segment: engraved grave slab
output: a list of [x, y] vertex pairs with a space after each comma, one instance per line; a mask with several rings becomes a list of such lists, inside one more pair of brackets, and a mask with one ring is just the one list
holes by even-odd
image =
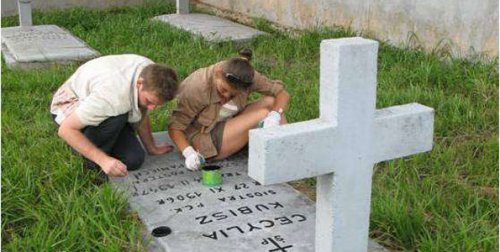
[[[140, 171], [130, 171], [127, 178], [112, 178], [114, 185], [126, 192], [130, 206], [133, 211], [137, 211], [149, 233], [160, 227], [168, 227], [171, 233], [163, 237], [153, 237], [152, 250], [173, 252], [216, 251], [314, 251], [315, 206], [313, 202], [287, 184], [264, 186], [247, 176], [247, 156], [240, 154], [227, 160], [212, 163], [222, 167], [224, 183], [220, 186], [206, 187], [200, 183], [201, 173], [189, 171], [185, 168], [178, 152], [173, 152], [163, 156], [148, 156]], [[157, 142], [169, 141], [166, 132], [154, 134]], [[387, 251], [374, 242], [369, 242], [370, 251]]]
[[171, 14], [154, 17], [153, 20], [158, 20], [173, 26], [201, 36], [206, 40], [212, 42], [232, 41], [238, 43], [246, 42], [257, 36], [268, 34], [266, 33], [244, 25], [240, 24], [215, 16], [205, 14], [193, 13], [188, 14]]
[[99, 56], [99, 53], [93, 49], [88, 47], [85, 42], [74, 36], [66, 30], [54, 25], [41, 25], [37, 26], [27, 26], [2, 28], [2, 51], [5, 61], [9, 67], [34, 68], [47, 66], [53, 64], [64, 64], [74, 62], [85, 61]]

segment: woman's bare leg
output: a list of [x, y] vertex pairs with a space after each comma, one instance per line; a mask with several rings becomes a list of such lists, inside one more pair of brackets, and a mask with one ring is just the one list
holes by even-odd
[[[246, 108], [240, 115], [245, 113], [247, 111], [252, 111], [253, 109], [260, 108], [267, 108], [270, 112], [272, 109], [274, 104], [275, 98], [271, 96], [263, 96], [262, 98], [254, 102], [249, 104]], [[280, 121], [280, 125], [283, 125], [288, 123], [285, 115], [283, 114], [281, 119]]]
[[257, 124], [265, 118], [271, 109], [271, 108], [274, 103], [274, 97], [269, 96], [265, 96], [260, 99], [250, 104], [240, 113], [235, 117], [227, 120], [224, 129], [221, 146], [220, 154], [214, 159], [223, 159], [237, 152], [249, 142], [249, 130], [255, 128]]
[[248, 143], [249, 137], [249, 130], [253, 128], [262, 120], [266, 117], [269, 112], [270, 111], [264, 108], [260, 108], [255, 110], [242, 114], [227, 121], [225, 125], [222, 139], [221, 148], [219, 154], [215, 159], [223, 159], [237, 152]]
[[265, 108], [269, 111], [271, 110], [275, 100], [275, 98], [271, 96], [264, 96], [259, 99], [247, 105], [245, 108], [239, 115], [242, 115], [250, 111], [253, 111], [260, 108]]

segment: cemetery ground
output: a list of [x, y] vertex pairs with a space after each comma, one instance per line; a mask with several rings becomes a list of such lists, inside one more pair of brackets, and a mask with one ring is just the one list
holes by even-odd
[[[388, 248], [395, 250], [447, 251], [498, 251], [498, 58], [480, 62], [476, 59], [464, 60], [451, 58], [445, 47], [439, 47], [431, 53], [425, 53], [417, 47], [400, 49], [381, 42], [378, 65], [377, 108], [414, 102], [435, 108], [435, 126], [434, 147], [431, 152], [377, 164], [375, 168], [371, 209], [370, 235]], [[125, 198], [114, 192], [108, 183], [102, 183], [94, 174], [82, 170], [82, 160], [71, 153], [70, 148], [57, 138], [56, 129], [48, 113], [48, 105], [54, 92], [76, 69], [76, 65], [54, 67], [47, 70], [11, 71], [2, 64], [2, 246], [7, 251], [57, 251], [61, 250], [82, 251], [95, 250], [106, 251], [143, 250], [144, 243], [141, 239], [141, 225], [133, 213], [128, 213]], [[34, 12], [33, 24], [55, 24], [67, 29], [104, 55], [134, 53], [146, 56], [157, 62], [168, 64], [176, 68], [181, 80], [194, 70], [232, 56], [236, 56], [239, 47], [228, 43], [214, 45], [192, 37], [188, 33], [149, 20], [156, 15], [176, 12], [174, 5], [153, 2], [147, 5], [99, 11], [75, 8], [62, 11]], [[303, 31], [293, 35], [273, 29], [268, 23], [257, 19], [254, 26], [272, 34], [268, 37], [259, 37], [246, 46], [254, 50], [254, 67], [271, 77], [283, 80], [292, 98], [287, 115], [291, 122], [303, 121], [319, 117], [319, 44], [322, 39], [354, 36], [353, 32], [343, 29]], [[164, 131], [172, 102], [152, 115], [154, 131]], [[308, 179], [292, 183], [303, 192], [314, 198], [315, 179]], [[2, 27], [17, 26], [17, 17], [2, 18]]]

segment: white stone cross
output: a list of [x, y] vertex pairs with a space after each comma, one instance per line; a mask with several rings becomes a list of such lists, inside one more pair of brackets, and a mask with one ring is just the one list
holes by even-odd
[[19, 23], [19, 26], [32, 26], [32, 15], [31, 0], [18, 0]]
[[249, 176], [265, 185], [284, 182], [317, 176], [316, 222], [315, 251], [367, 251], [370, 205], [373, 165], [378, 162], [432, 150], [434, 109], [415, 103], [376, 110], [376, 86], [378, 42], [361, 38], [328, 39], [321, 42], [320, 71], [320, 118], [310, 121], [295, 123], [274, 128], [252, 130], [250, 134], [249, 149]]

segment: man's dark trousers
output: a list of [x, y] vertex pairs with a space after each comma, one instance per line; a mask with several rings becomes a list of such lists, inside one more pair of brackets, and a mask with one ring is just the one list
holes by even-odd
[[[116, 116], [110, 117], [105, 120], [96, 126], [87, 126], [80, 131], [97, 147], [110, 156], [116, 158], [122, 162], [127, 166], [128, 171], [139, 169], [144, 161], [145, 156], [145, 152], [140, 143], [131, 124], [128, 121], [128, 113]], [[93, 162], [85, 158], [85, 166], [91, 169], [101, 170], [99, 166]]]

